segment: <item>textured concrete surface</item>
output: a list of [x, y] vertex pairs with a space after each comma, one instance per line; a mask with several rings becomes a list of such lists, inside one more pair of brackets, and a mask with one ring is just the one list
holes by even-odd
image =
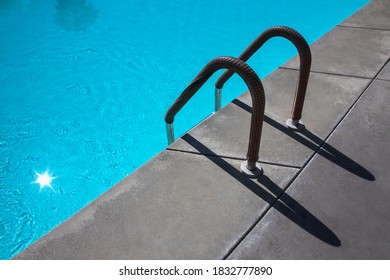
[[[332, 147], [343, 152], [347, 158], [340, 160], [340, 164], [335, 164], [322, 156], [321, 152], [315, 156], [310, 164], [297, 178], [288, 190], [233, 253], [229, 258], [236, 259], [390, 259], [390, 194], [389, 190], [390, 174], [388, 170], [390, 163], [390, 151], [388, 147], [390, 140], [390, 94], [390, 81], [378, 81], [374, 82], [355, 107], [328, 140], [324, 148]], [[309, 211], [320, 221], [328, 227], [329, 233], [322, 232], [322, 240], [311, 233], [321, 231], [311, 216], [300, 210], [297, 213], [300, 218], [296, 221], [290, 220], [276, 210], [291, 200], [295, 200]], [[333, 241], [334, 235], [340, 240], [340, 246], [330, 244], [324, 240]]]
[[250, 100], [248, 94], [242, 95], [219, 113], [211, 117], [143, 166], [75, 215], [15, 257], [17, 259], [285, 259], [390, 259], [390, 210], [389, 174], [390, 112], [390, 40], [389, 17], [390, 9], [388, 0], [375, 0], [312, 45], [313, 65], [303, 116], [307, 129], [300, 133], [290, 132], [283, 123], [290, 114], [297, 75], [295, 58], [265, 79], [266, 99], [266, 113], [259, 159], [270, 164], [263, 164], [264, 175], [258, 179], [249, 179], [241, 174], [239, 167], [246, 153], [249, 132]]
[[[349, 77], [312, 73], [310, 77], [303, 115], [303, 120], [308, 130], [303, 133], [296, 133], [286, 128], [285, 121], [290, 117], [296, 85], [298, 71], [294, 70], [279, 69], [263, 80], [266, 96], [266, 116], [262, 136], [259, 157], [260, 161], [285, 165], [302, 167], [345, 114], [356, 99], [368, 85], [369, 80]], [[213, 152], [218, 155], [245, 159], [247, 152], [250, 122], [251, 100], [249, 92], [241, 96], [212, 117], [208, 119], [188, 133], [199, 140]], [[172, 149], [199, 153], [193, 147], [180, 138], [168, 148]]]
[[341, 25], [346, 26], [367, 28], [378, 29], [390, 30], [390, 1], [384, 0], [371, 0], [364, 8], [359, 10], [353, 15], [340, 24]]
[[[312, 71], [360, 77], [373, 78], [386, 62], [389, 56], [390, 50], [390, 30], [376, 30], [342, 27], [340, 26], [335, 28], [330, 32], [311, 45], [313, 61], [312, 66]], [[286, 63], [283, 67], [298, 69], [298, 58], [297, 57]]]
[[383, 69], [378, 76], [378, 79], [381, 79], [390, 81], [390, 63], [387, 63], [385, 67]]
[[[263, 167], [267, 175], [259, 181], [249, 179], [241, 174], [239, 168], [241, 161], [171, 152], [167, 151], [162, 153], [90, 204], [73, 217], [18, 255], [15, 259], [218, 259], [223, 258], [248, 230], [258, 221], [260, 216], [276, 201], [276, 197], [281, 195], [283, 190], [296, 173], [296, 169], [264, 165]], [[203, 149], [202, 145], [189, 137], [185, 138], [198, 148]]]

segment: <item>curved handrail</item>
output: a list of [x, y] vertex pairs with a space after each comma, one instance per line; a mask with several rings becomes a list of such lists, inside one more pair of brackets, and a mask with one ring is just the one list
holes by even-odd
[[[285, 26], [276, 26], [268, 29], [258, 36], [255, 40], [238, 58], [246, 62], [257, 50], [261, 48], [263, 44], [273, 37], [284, 37], [292, 42], [298, 50], [300, 59], [300, 64], [298, 82], [296, 89], [291, 118], [291, 122], [293, 126], [297, 126], [302, 115], [303, 106], [308, 83], [311, 65], [311, 53], [310, 48], [303, 36], [293, 29]], [[230, 70], [226, 70], [217, 81], [215, 85], [216, 87], [216, 96], [220, 97], [221, 90], [224, 84], [234, 73]], [[216, 104], [216, 108], [221, 107]]]
[[175, 116], [179, 111], [213, 74], [219, 69], [226, 68], [238, 74], [244, 81], [247, 85], [252, 98], [252, 111], [250, 131], [247, 158], [246, 164], [241, 166], [242, 171], [251, 176], [257, 176], [261, 170], [261, 166], [257, 163], [258, 157], [264, 116], [265, 100], [264, 90], [261, 82], [256, 73], [244, 61], [231, 57], [218, 57], [209, 62], [200, 72], [186, 89], [182, 93], [168, 110], [165, 116], [165, 121], [167, 125], [168, 137], [168, 144], [172, 143], [174, 139], [173, 134], [173, 122]]

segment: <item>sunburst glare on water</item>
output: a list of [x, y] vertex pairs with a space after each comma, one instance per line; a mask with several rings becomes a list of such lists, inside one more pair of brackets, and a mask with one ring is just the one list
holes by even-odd
[[35, 173], [37, 177], [35, 181], [33, 183], [39, 184], [40, 186], [40, 191], [46, 187], [48, 187], [53, 190], [54, 190], [51, 184], [51, 181], [57, 178], [57, 177], [50, 176], [48, 170], [41, 174], [37, 172], [35, 172]]

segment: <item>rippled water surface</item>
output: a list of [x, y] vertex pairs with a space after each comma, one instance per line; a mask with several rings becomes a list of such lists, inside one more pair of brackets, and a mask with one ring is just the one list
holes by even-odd
[[[206, 63], [217, 56], [226, 55], [236, 56], [264, 30], [274, 25], [287, 25], [299, 31], [311, 43], [369, 1], [365, 0], [288, 1], [260, 0], [185, 0], [181, 1], [121, 0], [112, 1], [94, 0], [0, 0], [0, 259], [10, 258], [66, 219], [161, 150], [166, 147], [164, 115], [168, 107]], [[182, 134], [212, 112], [215, 76], [178, 115], [175, 122], [176, 135]], [[249, 62], [262, 78], [296, 53], [294, 47], [282, 39], [273, 39]], [[237, 78], [225, 84], [223, 101], [224, 105], [245, 90], [244, 84]]]

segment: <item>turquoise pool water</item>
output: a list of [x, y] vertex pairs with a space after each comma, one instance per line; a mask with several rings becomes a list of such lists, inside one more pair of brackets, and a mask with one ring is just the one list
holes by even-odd
[[[297, 30], [311, 43], [366, 3], [367, 0], [288, 1], [260, 0], [184, 0], [180, 1], [120, 0], [112, 1], [90, 0], [0, 0], [0, 182], [0, 259], [9, 259], [73, 214], [167, 146], [163, 117], [168, 107], [208, 61], [220, 55], [238, 56], [264, 29], [275, 25], [287, 25]], [[212, 112], [214, 104], [214, 84], [217, 74], [176, 117], [175, 128], [176, 135], [182, 134]], [[262, 78], [296, 53], [294, 47], [282, 39], [273, 39], [249, 62]], [[231, 79], [224, 88], [223, 104], [227, 103], [245, 90], [245, 85], [238, 79]]]

